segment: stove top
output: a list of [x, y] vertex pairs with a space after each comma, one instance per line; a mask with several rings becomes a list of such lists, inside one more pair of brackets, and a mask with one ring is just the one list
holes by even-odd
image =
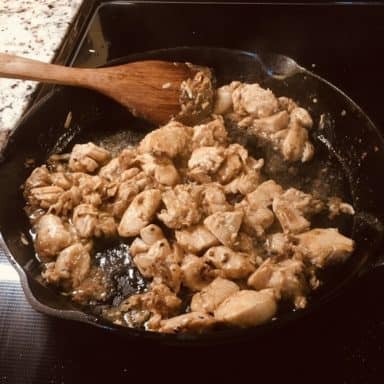
[[[138, 340], [127, 340], [85, 325], [47, 317], [34, 311], [24, 297], [16, 272], [0, 249], [0, 384], [29, 383], [121, 382], [135, 379], [182, 380], [186, 374], [189, 380], [251, 379], [275, 381], [279, 378], [287, 379], [349, 383], [372, 383], [384, 381], [384, 310], [382, 306], [384, 299], [384, 270], [378, 270], [365, 277], [345, 295], [322, 311], [269, 337], [243, 344], [182, 349], [173, 347], [144, 344]], [[362, 106], [379, 127], [384, 127], [384, 113], [375, 87], [384, 84], [384, 75], [377, 59], [377, 50], [382, 46], [384, 7], [378, 4], [354, 5], [316, 4], [299, 5], [208, 3], [115, 2], [85, 1], [78, 17], [55, 61], [75, 66], [94, 67], [134, 52], [177, 46], [217, 46], [248, 50], [263, 50], [285, 54], [337, 85]], [[49, 90], [46, 86], [40, 89], [37, 98]]]

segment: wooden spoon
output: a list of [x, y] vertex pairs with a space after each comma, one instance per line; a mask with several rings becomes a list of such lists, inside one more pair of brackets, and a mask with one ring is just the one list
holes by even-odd
[[14, 78], [90, 88], [108, 96], [128, 108], [134, 115], [139, 116], [158, 124], [164, 123], [180, 112], [179, 98], [180, 94], [180, 84], [185, 80], [193, 77], [196, 71], [193, 67], [184, 63], [175, 63], [163, 61], [151, 60], [131, 63], [117, 66], [93, 69], [89, 68], [76, 68], [44, 63], [37, 61], [12, 55], [0, 53], [0, 77]]

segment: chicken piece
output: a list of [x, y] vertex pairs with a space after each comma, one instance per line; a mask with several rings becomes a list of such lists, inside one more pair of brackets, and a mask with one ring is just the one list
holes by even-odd
[[265, 242], [265, 247], [268, 253], [271, 255], [286, 256], [291, 254], [292, 249], [291, 244], [286, 234], [279, 232], [268, 236]]
[[87, 195], [96, 192], [103, 194], [104, 188], [105, 190], [106, 183], [104, 179], [97, 175], [89, 175], [85, 173], [77, 172], [71, 174], [74, 183], [80, 190], [83, 195]]
[[87, 204], [79, 204], [74, 210], [72, 220], [73, 223], [79, 236], [83, 238], [89, 238], [93, 236], [95, 232], [96, 227], [98, 223], [98, 210], [94, 206]]
[[191, 302], [191, 310], [194, 312], [204, 312], [212, 314], [217, 307], [228, 297], [239, 290], [239, 287], [232, 281], [217, 277], [214, 281], [193, 296]]
[[72, 220], [73, 223], [78, 235], [82, 238], [89, 238], [93, 236], [98, 237], [104, 235], [108, 237], [113, 237], [116, 233], [116, 224], [113, 218], [108, 214], [103, 212], [99, 212], [95, 207], [89, 204], [79, 204], [74, 210]]
[[310, 223], [303, 215], [309, 215], [320, 212], [324, 208], [324, 204], [320, 200], [313, 198], [313, 196], [305, 193], [294, 188], [290, 188], [281, 195], [274, 198], [273, 205], [273, 210], [281, 225], [285, 233], [300, 233], [309, 229]]
[[[145, 277], [148, 278], [155, 276], [155, 272], [156, 264], [162, 263], [166, 260], [168, 255], [172, 252], [168, 242], [165, 238], [156, 242], [147, 248], [149, 249], [145, 252], [139, 253], [134, 257], [134, 261], [141, 274]], [[134, 248], [135, 252], [138, 248], [138, 242]]]
[[171, 288], [174, 292], [178, 292], [181, 284], [182, 277], [180, 268], [178, 264], [174, 262], [173, 252], [167, 240], [165, 238], [155, 242], [151, 245], [146, 253], [139, 253], [134, 257], [134, 261], [137, 267], [143, 276], [147, 278], [153, 278], [156, 282], [165, 284]]
[[[74, 186], [68, 190], [64, 191], [58, 198], [56, 202], [50, 206], [48, 212], [53, 214], [60, 215], [68, 216], [71, 211], [81, 202], [82, 196], [81, 192], [79, 188]], [[84, 200], [88, 200], [84, 197], [83, 195]], [[99, 203], [99, 201], [96, 202]]]
[[217, 174], [217, 181], [218, 181], [223, 184], [229, 183], [232, 180], [239, 174], [240, 174], [243, 167], [243, 165], [239, 157], [235, 154], [231, 154], [227, 156], [219, 170]]
[[140, 236], [144, 242], [148, 245], [153, 245], [154, 243], [163, 239], [165, 239], [163, 232], [160, 227], [154, 224], [151, 224], [147, 226], [140, 230]]
[[71, 178], [71, 174], [66, 174], [63, 172], [54, 172], [50, 174], [50, 178], [52, 182], [52, 184], [61, 188], [64, 190], [69, 190], [72, 186], [73, 184]]
[[171, 244], [172, 252], [172, 258], [173, 262], [178, 264], [180, 265], [184, 258], [185, 253], [184, 252], [184, 251], [180, 245], [178, 243], [174, 242], [175, 243]]
[[309, 141], [308, 135], [308, 131], [303, 127], [297, 123], [290, 123], [288, 131], [281, 145], [281, 151], [283, 155], [285, 160], [293, 162], [301, 160], [301, 162], [305, 162], [310, 160], [313, 156], [314, 152], [314, 149], [312, 145]]
[[248, 157], [245, 165], [243, 168], [243, 173], [239, 176], [234, 179], [224, 187], [226, 193], [234, 194], [239, 193], [245, 195], [252, 192], [257, 188], [260, 183], [261, 177], [260, 170], [264, 164], [264, 160], [262, 159], [256, 160], [251, 157]]
[[224, 85], [216, 90], [215, 98], [215, 102], [213, 110], [215, 114], [223, 115], [231, 111], [233, 107], [232, 96], [233, 91], [233, 87], [230, 85]]
[[79, 190], [81, 195], [81, 199], [84, 203], [89, 204], [96, 206], [100, 206], [102, 203], [104, 198], [108, 198], [108, 182], [100, 176], [96, 175], [92, 176], [84, 173], [73, 173], [72, 176], [74, 183]]
[[162, 193], [162, 200], [166, 208], [161, 211], [158, 215], [158, 217], [168, 228], [179, 229], [183, 227], [190, 226], [199, 222], [201, 218], [201, 194], [202, 190], [201, 187], [190, 185], [178, 185], [173, 189], [168, 190]]
[[70, 245], [72, 241], [72, 237], [70, 231], [66, 229], [62, 221], [59, 217], [52, 214], [44, 214], [38, 221], [36, 225], [36, 232], [35, 247], [40, 259], [44, 262], [52, 261], [56, 257], [59, 252]]
[[294, 123], [297, 123], [303, 127], [308, 129], [312, 128], [313, 124], [313, 121], [310, 115], [306, 109], [298, 107], [291, 109], [290, 117], [290, 121]]
[[236, 205], [236, 208], [243, 210], [244, 214], [243, 222], [244, 228], [248, 233], [253, 234], [259, 237], [264, 236], [265, 231], [273, 224], [274, 220], [273, 212], [268, 208], [272, 203], [273, 199], [281, 194], [283, 190], [281, 186], [277, 184], [272, 180], [269, 180], [259, 185], [253, 192], [246, 195], [245, 199], [243, 201]]
[[213, 266], [216, 270], [218, 276], [229, 279], [240, 279], [245, 278], [251, 274], [255, 270], [255, 266], [252, 260], [247, 253], [236, 252], [229, 248], [224, 246], [215, 246], [217, 247], [212, 247], [204, 254], [203, 259], [205, 262]]
[[234, 90], [232, 96], [234, 112], [241, 116], [249, 115], [260, 118], [269, 116], [278, 111], [278, 101], [271, 90], [261, 88], [258, 83], [248, 84], [243, 83]]
[[152, 177], [160, 184], [171, 186], [176, 185], [179, 181], [179, 175], [173, 163], [170, 159], [165, 156], [154, 156], [148, 152], [137, 157], [145, 174]]
[[343, 262], [350, 256], [354, 249], [354, 241], [351, 239], [340, 234], [338, 230], [334, 228], [329, 228], [325, 229], [317, 228], [301, 234], [293, 236], [297, 243], [296, 250], [300, 252], [305, 259], [309, 261], [317, 267], [322, 268], [328, 265]]
[[98, 221], [97, 226], [95, 232], [95, 236], [98, 237], [102, 236], [107, 237], [113, 237], [117, 235], [117, 226], [115, 221], [113, 217], [109, 214], [105, 212], [99, 212], [98, 217]]
[[211, 176], [215, 174], [218, 170], [220, 166], [223, 162], [225, 157], [225, 151], [223, 147], [217, 147], [211, 146], [209, 147], [200, 147], [194, 150], [188, 162], [188, 166], [189, 170], [188, 175], [191, 179], [197, 182], [202, 183], [211, 182]]
[[185, 251], [194, 253], [198, 253], [214, 245], [220, 244], [218, 240], [204, 225], [199, 225], [181, 230], [175, 230], [175, 236], [178, 243]]
[[175, 121], [170, 121], [169, 123], [147, 134], [138, 146], [138, 150], [139, 154], [150, 153], [156, 155], [166, 155], [167, 157], [172, 159], [179, 155], [184, 155], [188, 154], [193, 129]]
[[32, 188], [29, 192], [28, 199], [30, 205], [35, 208], [39, 207], [44, 209], [48, 209], [57, 202], [64, 192], [64, 190], [57, 186], [49, 185], [51, 186], [45, 186]]
[[273, 211], [279, 221], [284, 233], [300, 233], [305, 231], [310, 228], [310, 223], [303, 215], [300, 211], [293, 206], [287, 201], [278, 197], [274, 200], [273, 205]]
[[121, 175], [123, 171], [122, 166], [121, 168], [119, 158], [112, 158], [107, 164], [102, 167], [101, 168], [98, 174], [101, 177], [111, 182], [114, 181], [119, 181]]
[[290, 119], [289, 114], [285, 111], [281, 111], [270, 116], [258, 119], [254, 119], [249, 122], [248, 133], [254, 135], [264, 138], [269, 139], [271, 134], [272, 134], [287, 128]]
[[160, 327], [158, 330], [159, 332], [168, 333], [191, 332], [200, 333], [210, 329], [215, 323], [215, 319], [211, 316], [203, 312], [190, 312], [178, 316], [163, 320], [160, 323]]
[[239, 231], [236, 241], [232, 247], [234, 251], [239, 251], [247, 253], [251, 253], [253, 252], [255, 248], [253, 238], [244, 232]]
[[217, 212], [209, 216], [204, 220], [204, 224], [209, 231], [224, 245], [229, 247], [233, 245], [236, 240], [238, 231], [239, 231], [242, 222], [243, 216], [243, 212], [239, 211], [235, 211], [231, 212]]
[[121, 218], [128, 207], [133, 200], [144, 188], [148, 187], [148, 188], [152, 187], [150, 178], [143, 173], [145, 172], [141, 172], [124, 181], [119, 184], [116, 194], [114, 203], [111, 206], [110, 212], [113, 216], [117, 218]]
[[129, 249], [130, 253], [133, 257], [144, 254], [149, 250], [150, 246], [140, 238], [138, 236], [131, 244]]
[[328, 200], [327, 204], [329, 211], [329, 218], [332, 219], [339, 215], [343, 213], [345, 214], [354, 215], [355, 213], [354, 209], [350, 204], [343, 202], [340, 198], [336, 197], [332, 197]]
[[303, 162], [310, 160], [313, 157], [314, 151], [313, 145], [310, 143], [307, 129], [311, 128], [313, 123], [309, 114], [305, 109], [295, 106], [292, 101], [283, 102], [285, 110], [259, 118], [255, 118], [248, 116], [237, 122], [239, 128], [246, 128], [248, 133], [255, 136], [268, 141], [273, 144], [274, 149], [279, 150], [282, 154], [285, 160], [293, 162], [301, 160]]
[[138, 235], [141, 229], [148, 225], [155, 215], [161, 200], [161, 191], [154, 189], [150, 189], [142, 192], [135, 197], [125, 212], [118, 227], [118, 232], [121, 237], [129, 237]]
[[247, 160], [248, 156], [248, 151], [242, 146], [238, 144], [232, 144], [227, 148], [225, 150], [225, 155], [226, 157], [223, 163], [217, 173], [217, 179], [219, 182], [224, 184], [229, 182], [240, 173], [244, 166]]
[[193, 291], [200, 291], [210, 283], [213, 279], [213, 275], [211, 269], [205, 262], [201, 257], [198, 257], [192, 254], [186, 254], [182, 262], [181, 268], [183, 276], [182, 284], [186, 287]]
[[294, 188], [289, 188], [278, 198], [283, 199], [286, 201], [305, 215], [309, 215], [321, 212], [324, 208], [324, 204], [320, 199], [314, 198], [311, 194], [307, 194], [301, 191]]
[[223, 187], [220, 184], [213, 183], [204, 185], [203, 194], [203, 199], [202, 204], [204, 212], [208, 215], [215, 214], [213, 213], [220, 212], [230, 211], [234, 208], [227, 202]]
[[274, 180], [268, 180], [259, 185], [256, 190], [248, 194], [245, 199], [249, 206], [255, 209], [260, 208], [265, 208], [270, 206], [275, 198], [283, 193], [283, 190], [281, 186], [277, 184]]
[[69, 290], [79, 287], [90, 271], [90, 265], [91, 261], [89, 253], [86, 247], [79, 243], [75, 243], [61, 251], [53, 267], [53, 264], [47, 268], [43, 275], [47, 282], [52, 283], [60, 284], [64, 289]]
[[293, 109], [297, 107], [297, 105], [293, 100], [293, 99], [286, 97], [282, 96], [284, 97], [279, 97], [278, 100], [279, 108], [285, 110], [289, 113], [291, 113]]
[[125, 182], [129, 180], [134, 181], [140, 180], [140, 184], [144, 184], [144, 185], [141, 185], [141, 188], [145, 187], [145, 186], [145, 183], [141, 180], [151, 180], [147, 177], [145, 177], [145, 173], [140, 171], [140, 169], [136, 167], [132, 167], [122, 172], [120, 176], [120, 180], [121, 182]]
[[252, 206], [246, 204], [242, 206], [244, 214], [243, 219], [243, 227], [246, 232], [252, 235], [256, 235], [258, 237], [263, 237], [266, 231], [274, 222], [274, 215], [272, 211], [268, 208], [252, 208]]
[[136, 148], [125, 148], [125, 149], [121, 151], [118, 157], [119, 163], [120, 166], [122, 170], [127, 170], [134, 165], [134, 164], [136, 160], [137, 152]]
[[74, 302], [84, 305], [90, 304], [90, 302], [96, 302], [94, 301], [104, 302], [108, 299], [109, 295], [109, 288], [106, 276], [101, 268], [94, 266], [92, 266], [86, 276], [75, 289], [71, 291], [71, 297]]
[[195, 149], [201, 147], [214, 146], [218, 146], [225, 145], [228, 139], [228, 135], [224, 123], [222, 116], [215, 116], [214, 120], [204, 124], [194, 126], [193, 129], [192, 144], [192, 148]]
[[158, 314], [162, 317], [167, 317], [176, 314], [182, 303], [180, 299], [164, 284], [151, 284], [149, 291], [144, 293], [131, 296], [121, 304], [119, 308], [123, 312], [127, 312], [133, 310], [146, 310], [154, 314]]
[[214, 312], [215, 319], [226, 324], [242, 327], [246, 327], [255, 326], [271, 320], [277, 311], [277, 304], [273, 289], [265, 289], [257, 292], [252, 290], [242, 290], [233, 294], [223, 301]]
[[101, 166], [107, 163], [110, 158], [110, 152], [90, 142], [86, 144], [77, 144], [73, 147], [68, 164], [69, 170], [75, 172], [79, 172], [92, 173], [98, 169]]
[[24, 196], [28, 196], [30, 190], [34, 188], [50, 186], [52, 183], [50, 174], [46, 166], [47, 165], [42, 165], [42, 166], [35, 168], [31, 174], [27, 179], [24, 186]]
[[249, 286], [258, 291], [267, 288], [274, 288], [276, 296], [288, 300], [292, 300], [296, 308], [304, 308], [306, 305], [306, 295], [308, 291], [308, 285], [305, 278], [305, 266], [302, 261], [294, 259], [287, 259], [277, 263], [272, 261], [272, 259], [268, 259], [249, 277], [247, 282]]

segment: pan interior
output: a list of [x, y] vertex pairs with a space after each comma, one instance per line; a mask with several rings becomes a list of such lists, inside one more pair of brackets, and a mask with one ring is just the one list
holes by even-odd
[[[258, 82], [261, 86], [270, 88], [277, 95], [291, 97], [310, 112], [314, 120], [314, 127], [310, 134], [316, 150], [315, 158], [307, 164], [288, 167], [279, 162], [277, 167], [271, 166], [273, 158], [265, 167], [265, 175], [278, 181], [284, 186], [297, 187], [307, 192], [315, 191], [326, 196], [336, 195], [353, 204], [357, 213], [354, 218], [342, 217], [330, 224], [324, 216], [318, 224], [322, 226], [337, 226], [345, 235], [353, 237], [357, 245], [356, 251], [346, 264], [328, 270], [322, 277], [324, 284], [311, 298], [311, 305], [332, 295], [346, 282], [375, 260], [375, 253], [383, 232], [381, 222], [384, 215], [384, 204], [381, 199], [384, 189], [380, 174], [380, 164], [384, 164], [384, 148], [381, 136], [367, 116], [345, 95], [330, 84], [313, 74], [297, 66], [293, 61], [277, 55], [257, 55], [244, 52], [210, 48], [179, 48], [141, 54], [120, 60], [126, 62], [147, 59], [163, 59], [175, 61], [187, 61], [213, 68], [219, 86], [234, 80], [246, 82]], [[123, 108], [102, 96], [90, 91], [66, 87], [58, 88], [30, 111], [20, 124], [5, 151], [0, 172], [3, 187], [0, 192], [0, 229], [9, 250], [17, 264], [21, 266], [28, 276], [32, 293], [42, 303], [50, 307], [62, 310], [77, 308], [70, 301], [39, 282], [40, 268], [35, 258], [31, 238], [27, 246], [20, 241], [22, 233], [29, 236], [29, 222], [23, 210], [24, 201], [20, 187], [31, 172], [32, 168], [44, 162], [50, 154], [68, 152], [75, 143], [91, 141], [117, 151], [128, 145], [134, 145], [148, 132], [155, 127], [144, 121], [135, 118]], [[111, 265], [112, 273], [120, 267], [123, 259], [130, 258], [126, 247], [120, 242], [111, 244], [100, 244], [97, 260], [116, 258]], [[118, 294], [122, 295], [142, 289], [144, 284], [137, 275], [121, 280]], [[255, 158], [268, 156], [251, 138], [239, 135], [234, 130], [234, 137], [247, 147]], [[64, 123], [70, 111], [72, 115], [71, 127], [65, 128]]]

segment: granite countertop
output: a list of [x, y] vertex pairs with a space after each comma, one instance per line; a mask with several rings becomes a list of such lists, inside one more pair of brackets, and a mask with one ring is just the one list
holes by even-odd
[[[0, 51], [46, 62], [52, 61], [69, 27], [83, 0], [18, 0], [16, 1], [0, 1]], [[36, 82], [0, 78], [0, 148], [26, 109], [37, 84]]]

